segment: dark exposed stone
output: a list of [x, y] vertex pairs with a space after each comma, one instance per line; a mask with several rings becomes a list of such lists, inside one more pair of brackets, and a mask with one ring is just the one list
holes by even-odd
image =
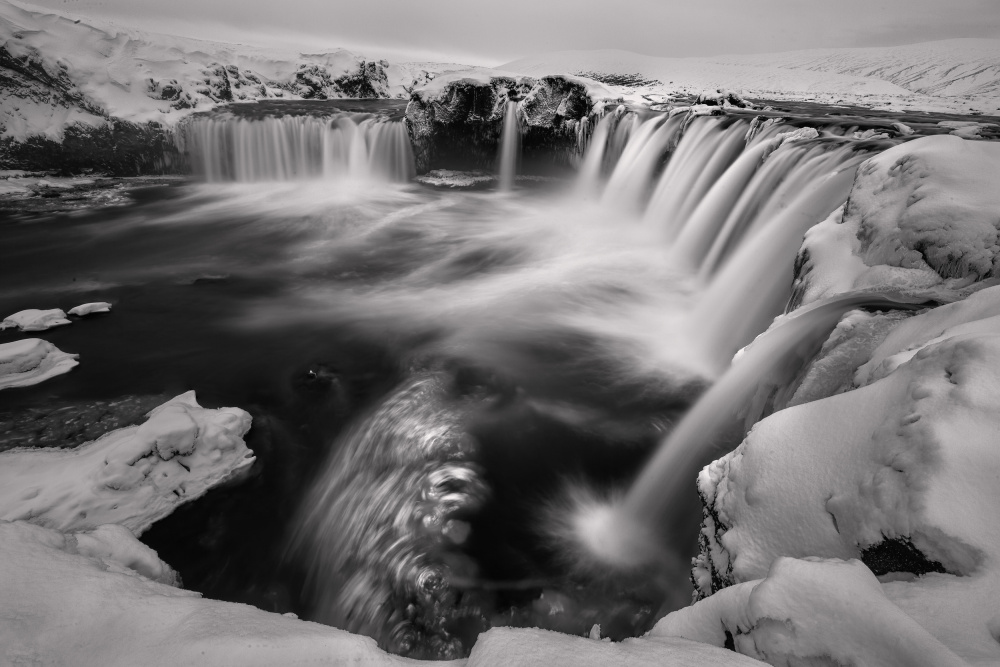
[[568, 165], [577, 151], [576, 131], [580, 120], [592, 112], [594, 103], [583, 84], [566, 77], [550, 76], [539, 79], [497, 76], [488, 79], [464, 78], [449, 82], [438, 92], [415, 91], [407, 108], [407, 116], [418, 172], [425, 173], [433, 169], [456, 169], [461, 170], [492, 169], [495, 163], [507, 101], [517, 101], [522, 133], [521, 141], [523, 171], [540, 173]]
[[877, 576], [898, 572], [903, 572], [921, 575], [934, 572], [939, 573], [946, 573], [945, 567], [940, 563], [929, 559], [913, 545], [909, 538], [901, 537], [888, 539], [862, 550], [861, 561]]

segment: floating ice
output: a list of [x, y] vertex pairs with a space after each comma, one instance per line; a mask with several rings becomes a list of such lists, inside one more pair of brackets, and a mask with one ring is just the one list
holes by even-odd
[[110, 312], [111, 308], [111, 304], [107, 302], [92, 302], [79, 305], [69, 310], [68, 314], [80, 317], [95, 313], [99, 313]]
[[65, 531], [88, 530], [110, 522], [124, 526], [137, 535], [182, 504], [249, 469], [255, 459], [242, 439], [250, 427], [251, 415], [237, 408], [204, 409], [196, 403], [194, 392], [187, 392], [153, 410], [144, 424], [116, 430], [95, 441], [73, 449], [16, 449], [0, 453], [0, 520], [23, 520]]
[[17, 328], [22, 331], [41, 331], [58, 326], [70, 324], [65, 312], [60, 309], [41, 310], [37, 309], [27, 309], [15, 313], [9, 316], [0, 323], [0, 330], [10, 328]]
[[50, 343], [41, 339], [34, 338], [0, 344], [0, 390], [16, 387], [30, 386], [67, 372], [78, 364], [78, 355], [63, 352]]

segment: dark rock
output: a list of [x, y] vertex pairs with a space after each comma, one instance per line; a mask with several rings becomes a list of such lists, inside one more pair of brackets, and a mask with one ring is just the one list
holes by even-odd
[[517, 101], [519, 118], [522, 125], [522, 164], [526, 172], [540, 173], [568, 165], [577, 151], [576, 132], [580, 120], [592, 112], [594, 104], [584, 84], [565, 77], [551, 76], [541, 78], [493, 76], [489, 78], [475, 77], [454, 79], [441, 87], [414, 91], [407, 109], [407, 118], [419, 174], [435, 169], [470, 170], [494, 168], [507, 101]]

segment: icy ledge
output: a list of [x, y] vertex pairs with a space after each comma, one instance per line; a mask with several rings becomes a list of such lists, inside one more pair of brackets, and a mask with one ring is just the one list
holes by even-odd
[[143, 425], [116, 430], [95, 441], [73, 449], [16, 449], [0, 453], [0, 519], [9, 521], [22, 520], [63, 531], [89, 530], [105, 524], [119, 524], [137, 535], [183, 503], [199, 497], [209, 489], [240, 474], [252, 465], [255, 458], [242, 439], [251, 425], [250, 414], [238, 408], [204, 409], [198, 405], [193, 391], [180, 395], [152, 411]]
[[0, 390], [16, 387], [30, 386], [67, 372], [78, 365], [78, 355], [63, 352], [50, 343], [40, 339], [26, 339], [0, 345]]

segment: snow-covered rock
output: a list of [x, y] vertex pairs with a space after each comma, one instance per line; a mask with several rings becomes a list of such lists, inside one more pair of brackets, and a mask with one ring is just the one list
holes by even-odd
[[140, 31], [96, 19], [78, 17], [0, 0], [0, 168], [77, 172], [86, 167], [120, 175], [159, 172], [176, 168], [168, 129], [192, 111], [209, 109], [220, 103], [269, 99], [324, 99], [338, 97], [407, 97], [411, 89], [449, 66], [432, 63], [392, 64], [384, 60], [371, 61], [346, 50], [309, 54], [272, 47], [206, 41]]
[[[736, 450], [702, 470], [698, 483], [705, 506], [700, 552], [693, 574], [700, 593], [705, 596], [730, 585], [762, 579], [780, 556], [859, 559], [883, 579], [883, 594], [909, 617], [969, 663], [994, 664], [1000, 659], [1000, 644], [996, 639], [996, 600], [1000, 590], [1000, 462], [995, 440], [1000, 424], [1000, 288], [994, 286], [959, 302], [906, 319], [887, 334], [856, 372], [851, 391], [782, 410], [759, 422]], [[876, 608], [858, 604], [853, 622], [860, 629]], [[804, 601], [797, 615], [802, 624], [812, 612]], [[829, 589], [847, 583], [834, 573]]]
[[678, 637], [720, 646], [730, 640], [736, 651], [774, 665], [788, 666], [839, 665], [878, 665], [882, 667], [967, 667], [967, 663], [889, 600], [876, 578], [864, 564], [856, 560], [778, 558], [772, 565], [766, 579], [738, 584], [665, 617], [651, 631], [650, 638]]
[[64, 531], [88, 530], [111, 523], [123, 526], [137, 535], [183, 503], [203, 495], [209, 489], [246, 471], [256, 460], [242, 439], [250, 426], [250, 415], [239, 408], [204, 409], [196, 403], [194, 392], [186, 392], [153, 410], [144, 424], [113, 431], [95, 441], [72, 449], [15, 449], [0, 453], [0, 519], [11, 521], [23, 520]]
[[500, 665], [515, 667], [548, 667], [554, 665], [572, 665], [576, 667], [602, 667], [608, 665], [692, 667], [751, 667], [760, 663], [737, 654], [694, 641], [664, 635], [630, 639], [613, 643], [608, 639], [585, 638], [532, 628], [509, 628], [497, 627], [480, 636], [468, 660], [468, 667], [490, 667]]
[[81, 317], [95, 313], [101, 313], [110, 312], [111, 308], [111, 304], [107, 302], [92, 302], [79, 305], [69, 310], [67, 314]]
[[78, 355], [63, 352], [47, 341], [40, 339], [26, 339], [0, 345], [0, 390], [16, 387], [30, 386], [67, 372], [78, 365]]
[[[81, 667], [110, 667], [198, 665], [284, 665], [347, 664], [378, 666], [426, 664], [385, 654], [371, 639], [326, 626], [265, 612], [250, 606], [203, 599], [199, 594], [149, 579], [152, 551], [136, 556], [143, 547], [120, 531], [100, 528], [89, 534], [66, 534], [24, 522], [0, 522], [0, 649], [0, 664], [75, 665]], [[465, 662], [445, 663], [460, 666]]]
[[70, 320], [66, 318], [66, 313], [60, 309], [41, 310], [37, 309], [26, 309], [13, 314], [4, 319], [0, 324], [0, 330], [11, 328], [16, 328], [22, 331], [40, 331], [59, 326], [71, 324]]
[[354, 664], [374, 667], [404, 665], [491, 667], [495, 665], [675, 665], [679, 667], [746, 667], [759, 663], [725, 650], [684, 639], [653, 637], [616, 643], [532, 629], [494, 628], [481, 636], [469, 659], [443, 662], [410, 660], [383, 652], [372, 639], [334, 628], [266, 612], [247, 605], [203, 599], [199, 594], [174, 587], [173, 571], [122, 527], [102, 526], [91, 532], [64, 533], [25, 522], [0, 522], [0, 638], [0, 664], [70, 664], [82, 667], [205, 665], [271, 665]]
[[944, 301], [959, 299], [1000, 278], [1000, 196], [997, 175], [1000, 171], [1000, 143], [971, 141], [942, 134], [903, 143], [873, 157], [860, 166], [847, 204], [807, 232], [797, 264], [793, 303], [802, 305], [833, 294], [858, 289], [873, 289], [925, 294]]

